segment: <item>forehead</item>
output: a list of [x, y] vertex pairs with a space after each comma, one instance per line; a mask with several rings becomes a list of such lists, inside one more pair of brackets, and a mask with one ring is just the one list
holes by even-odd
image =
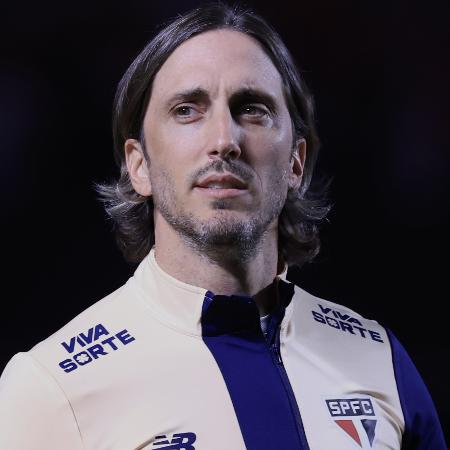
[[231, 93], [235, 90], [245, 87], [255, 88], [266, 91], [276, 98], [282, 99], [282, 89], [281, 76], [266, 53], [255, 39], [243, 33], [234, 30], [223, 29], [210, 31], [194, 36], [175, 49], [157, 73], [153, 83], [152, 92], [152, 97], [164, 98], [179, 90], [186, 90], [195, 87], [202, 87], [213, 96], [217, 95], [224, 90]]

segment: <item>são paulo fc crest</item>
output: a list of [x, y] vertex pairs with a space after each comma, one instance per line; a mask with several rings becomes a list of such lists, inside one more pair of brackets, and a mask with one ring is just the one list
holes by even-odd
[[371, 449], [375, 439], [377, 420], [372, 402], [369, 397], [359, 398], [337, 398], [325, 400], [331, 418], [334, 422], [359, 448], [366, 449]]

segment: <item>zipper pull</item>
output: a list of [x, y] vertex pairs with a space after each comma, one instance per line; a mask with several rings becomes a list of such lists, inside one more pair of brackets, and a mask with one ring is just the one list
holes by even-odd
[[281, 355], [278, 348], [276, 344], [273, 344], [272, 347], [272, 351], [276, 359], [276, 361], [279, 365], [283, 365], [282, 358], [281, 360]]

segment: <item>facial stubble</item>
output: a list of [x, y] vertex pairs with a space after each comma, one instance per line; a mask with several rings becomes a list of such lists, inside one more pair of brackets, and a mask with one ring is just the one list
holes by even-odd
[[[279, 216], [286, 200], [287, 184], [287, 170], [273, 170], [269, 179], [267, 194], [261, 201], [260, 208], [245, 217], [237, 217], [233, 210], [233, 199], [218, 199], [210, 200], [209, 206], [215, 213], [207, 219], [202, 219], [186, 209], [177, 197], [174, 181], [168, 173], [160, 169], [154, 174], [151, 167], [150, 172], [152, 183], [153, 199], [155, 208], [188, 246], [197, 253], [208, 258], [212, 263], [221, 264], [244, 264], [253, 258], [262, 244], [271, 225]], [[235, 170], [227, 166], [228, 171], [242, 177], [245, 173], [242, 168]], [[212, 169], [223, 172], [223, 165], [215, 164]], [[206, 168], [202, 173], [208, 172]]]

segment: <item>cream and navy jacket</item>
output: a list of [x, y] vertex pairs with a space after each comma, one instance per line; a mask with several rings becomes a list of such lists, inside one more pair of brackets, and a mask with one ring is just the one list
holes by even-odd
[[315, 297], [281, 279], [274, 281], [280, 300], [278, 308], [271, 314], [266, 335], [261, 330], [258, 309], [251, 297], [216, 295], [205, 289], [185, 284], [173, 278], [159, 268], [151, 251], [126, 284], [82, 313], [56, 333], [27, 352], [15, 354], [0, 378], [0, 450], [308, 450], [400, 449], [439, 450], [446, 448], [434, 407], [424, 384], [403, 348], [392, 334], [376, 322], [366, 319], [346, 308]]

